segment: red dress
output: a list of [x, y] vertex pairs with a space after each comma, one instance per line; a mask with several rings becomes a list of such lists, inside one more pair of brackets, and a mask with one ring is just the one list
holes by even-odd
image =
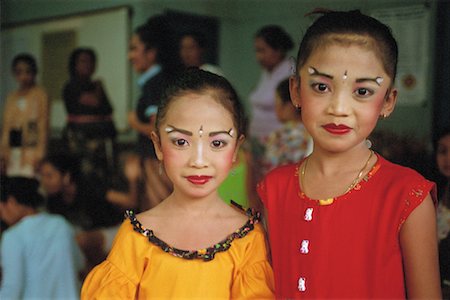
[[361, 299], [376, 298], [405, 298], [404, 274], [402, 267], [402, 256], [399, 240], [399, 233], [402, 225], [410, 214], [424, 199], [431, 192], [435, 200], [434, 183], [426, 180], [415, 171], [392, 163], [378, 155], [378, 161], [369, 173], [354, 189], [339, 197], [330, 205], [319, 205], [317, 200], [310, 199], [302, 193], [299, 183], [299, 165], [289, 165], [280, 167], [270, 172], [258, 186], [258, 192], [267, 210], [270, 240], [277, 298], [313, 298], [317, 299], [326, 298], [340, 299], [357, 298]]

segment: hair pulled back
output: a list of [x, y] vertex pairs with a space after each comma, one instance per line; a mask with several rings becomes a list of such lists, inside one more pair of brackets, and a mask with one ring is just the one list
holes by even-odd
[[[337, 37], [354, 37], [361, 36], [368, 47], [374, 46], [373, 50], [381, 61], [386, 72], [391, 78], [394, 83], [397, 70], [398, 48], [397, 43], [389, 27], [372, 17], [363, 14], [357, 10], [353, 11], [330, 11], [319, 17], [307, 30], [301, 42], [297, 56], [297, 71], [302, 67], [313, 52], [316, 49], [330, 38]], [[361, 43], [361, 39], [353, 40], [350, 38], [345, 40], [350, 44], [355, 43]]]
[[160, 124], [163, 122], [172, 102], [176, 101], [176, 99], [190, 93], [205, 94], [211, 95], [218, 103], [222, 104], [225, 109], [229, 111], [232, 117], [234, 125], [236, 128], [238, 137], [245, 132], [245, 120], [243, 108], [236, 92], [230, 83], [224, 77], [193, 67], [181, 72], [169, 83], [162, 96], [161, 102], [159, 106], [156, 121], [156, 128], [159, 135]]

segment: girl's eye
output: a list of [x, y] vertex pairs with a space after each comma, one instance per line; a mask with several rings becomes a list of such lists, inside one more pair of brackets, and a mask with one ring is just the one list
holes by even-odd
[[175, 139], [172, 141], [176, 146], [180, 147], [184, 147], [188, 145], [188, 142], [184, 139]]
[[318, 92], [321, 93], [327, 92], [329, 89], [327, 84], [321, 83], [313, 83], [312, 86], [313, 89]]
[[226, 146], [228, 144], [225, 141], [221, 140], [215, 140], [211, 142], [211, 144], [212, 148], [219, 149], [220, 149]]
[[356, 95], [360, 97], [367, 97], [372, 95], [375, 93], [371, 90], [366, 88], [358, 88], [355, 92]]

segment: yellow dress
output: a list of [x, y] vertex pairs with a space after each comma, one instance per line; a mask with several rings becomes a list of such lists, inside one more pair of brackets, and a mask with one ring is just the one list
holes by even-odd
[[[182, 250], [175, 250], [154, 236], [152, 231], [144, 228], [136, 219], [133, 214], [128, 213], [128, 217], [121, 226], [117, 235], [112, 249], [107, 259], [91, 271], [84, 282], [81, 294], [81, 299], [238, 299], [273, 299], [274, 286], [272, 269], [267, 259], [268, 255], [266, 247], [264, 230], [261, 225], [252, 219], [228, 238], [226, 243], [220, 243], [202, 251], [185, 252], [181, 254], [185, 257], [194, 254], [198, 256], [190, 259], [180, 257]], [[220, 252], [215, 252], [213, 248], [222, 248]]]

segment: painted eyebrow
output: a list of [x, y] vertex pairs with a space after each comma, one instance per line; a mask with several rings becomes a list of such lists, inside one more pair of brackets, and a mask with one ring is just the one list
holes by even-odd
[[186, 135], [191, 136], [193, 135], [193, 133], [187, 130], [181, 129], [171, 125], [167, 125], [166, 129], [164, 130], [168, 133], [177, 132], [179, 132]]
[[[171, 125], [167, 125], [166, 129], [164, 130], [168, 133], [177, 132], [190, 136], [193, 136], [193, 133], [187, 130], [181, 129]], [[233, 129], [231, 127], [229, 130], [225, 131], [226, 130], [220, 131], [211, 132], [207, 135], [210, 136], [215, 136], [221, 134], [226, 134], [232, 137], [233, 137], [231, 133]]]
[[223, 131], [219, 131], [211, 132], [207, 135], [210, 137], [221, 134], [226, 134], [230, 136], [231, 137], [233, 137], [231, 133], [232, 133], [233, 129], [231, 127], [230, 129], [226, 131], [225, 130]]
[[[309, 74], [313, 76], [323, 76], [331, 79], [335, 79], [334, 78], [333, 76], [319, 71], [315, 68], [311, 66], [310, 66], [308, 70]], [[359, 83], [367, 81], [371, 81], [375, 82], [378, 86], [381, 86], [380, 81], [382, 82], [383, 81], [383, 77], [378, 76], [374, 78], [359, 78], [355, 80], [358, 84]]]
[[331, 79], [335, 78], [331, 75], [324, 73], [323, 73], [319, 71], [315, 68], [311, 66], [308, 69], [308, 73], [313, 76], [322, 76], [326, 77], [330, 79]]
[[383, 81], [383, 78], [379, 76], [375, 78], [362, 78], [356, 79], [356, 83], [359, 83], [367, 81], [371, 81], [375, 82], [378, 86], [381, 86], [381, 82]]

